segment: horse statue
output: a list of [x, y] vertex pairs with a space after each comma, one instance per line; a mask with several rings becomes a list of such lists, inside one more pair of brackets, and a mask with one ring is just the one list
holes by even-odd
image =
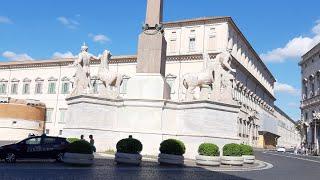
[[102, 55], [101, 57], [101, 61], [100, 65], [98, 69], [98, 77], [102, 82], [106, 90], [105, 95], [106, 95], [112, 98], [115, 98], [119, 96], [120, 87], [122, 83], [123, 79], [123, 75], [109, 70], [109, 63], [112, 55], [111, 55], [110, 51], [106, 50], [105, 50]]
[[182, 84], [186, 89], [187, 90], [186, 95], [186, 100], [192, 100], [194, 99], [193, 95], [192, 95], [196, 87], [200, 87], [200, 88], [205, 85], [211, 86], [211, 88], [214, 81], [214, 67], [210, 59], [209, 54], [203, 54], [204, 63], [204, 67], [203, 71], [195, 73], [188, 73], [182, 76]]
[[[183, 76], [182, 81], [183, 86], [187, 89], [186, 96], [186, 100], [193, 100], [194, 98], [193, 94], [196, 87], [203, 88], [201, 87], [210, 86], [212, 90], [214, 81], [218, 78], [220, 82], [219, 78], [214, 76], [221, 76], [220, 74], [223, 73], [223, 79], [221, 83], [222, 84], [226, 86], [229, 86], [229, 79], [231, 79], [234, 77], [231, 75], [237, 71], [231, 67], [232, 55], [231, 57], [230, 50], [226, 50], [228, 51], [223, 51], [217, 55], [213, 61], [212, 62], [208, 54], [203, 54], [204, 63], [204, 67], [202, 71], [201, 72], [193, 73], [188, 73]], [[221, 70], [222, 67], [224, 71]]]

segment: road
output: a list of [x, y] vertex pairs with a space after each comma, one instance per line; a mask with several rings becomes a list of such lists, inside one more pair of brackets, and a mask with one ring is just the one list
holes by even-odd
[[257, 159], [273, 164], [273, 168], [264, 170], [235, 172], [217, 172], [209, 171], [203, 168], [164, 167], [152, 162], [145, 163], [141, 167], [121, 166], [115, 165], [112, 160], [103, 160], [97, 161], [96, 165], [92, 167], [72, 167], [59, 163], [44, 161], [35, 161], [21, 162], [14, 164], [7, 164], [3, 162], [0, 162], [0, 179], [6, 179], [13, 180], [17, 179], [21, 180], [28, 179], [82, 179], [164, 179], [168, 180], [173, 179], [195, 179], [199, 180], [204, 179], [228, 179], [243, 180], [247, 179], [268, 180], [306, 180], [316, 180], [320, 179], [320, 158], [316, 157], [312, 157], [298, 156], [286, 153], [268, 152], [256, 152], [255, 154]]

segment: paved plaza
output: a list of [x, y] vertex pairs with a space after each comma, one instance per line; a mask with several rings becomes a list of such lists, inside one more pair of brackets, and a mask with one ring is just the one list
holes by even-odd
[[314, 180], [319, 179], [320, 158], [316, 157], [310, 157], [288, 154], [290, 153], [282, 153], [272, 152], [256, 152], [257, 159], [267, 162], [273, 165], [273, 167], [268, 167], [263, 170], [241, 171], [216, 171], [212, 169], [203, 167], [193, 167], [187, 166], [183, 167], [169, 166], [160, 166], [155, 162], [150, 161], [144, 162], [141, 166], [137, 167], [119, 165], [115, 165], [112, 159], [98, 157], [97, 161], [93, 167], [74, 167], [50, 161], [21, 161], [15, 164], [6, 164], [3, 162], [0, 163], [0, 179], [24, 180], [35, 179], [118, 179], [199, 179], [253, 179], [266, 180], [275, 179], [273, 180], [282, 179], [299, 180], [303, 179]]

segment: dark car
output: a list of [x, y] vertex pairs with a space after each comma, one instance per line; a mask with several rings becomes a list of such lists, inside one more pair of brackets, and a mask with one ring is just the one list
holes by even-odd
[[66, 139], [67, 138], [58, 137], [54, 137], [43, 135], [41, 136], [35, 136], [29, 137], [17, 143], [13, 144], [7, 145], [0, 147], [0, 160], [4, 159], [6, 161], [4, 162], [12, 163], [16, 161], [18, 159], [35, 159], [33, 158], [42, 159], [56, 159], [57, 161], [61, 161], [65, 152], [66, 148], [69, 143]]

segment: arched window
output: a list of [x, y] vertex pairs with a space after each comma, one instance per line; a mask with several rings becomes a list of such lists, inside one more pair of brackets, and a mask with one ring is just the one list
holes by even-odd
[[70, 82], [69, 78], [65, 77], [63, 77], [61, 81], [62, 81], [61, 88], [61, 93], [64, 94], [69, 94], [70, 90]]
[[1, 79], [0, 82], [0, 94], [6, 94], [7, 90], [7, 85], [8, 81], [4, 79]]
[[43, 79], [38, 77], [38, 78], [35, 79], [35, 94], [42, 94], [43, 92], [43, 84], [44, 80]]
[[31, 80], [27, 78], [26, 77], [23, 81], [23, 85], [22, 94], [30, 94], [30, 88]]
[[57, 78], [51, 77], [48, 79], [48, 94], [56, 94], [56, 86]]
[[11, 81], [11, 89], [10, 93], [13, 95], [18, 94], [18, 88], [19, 80], [15, 78], [14, 77]]

